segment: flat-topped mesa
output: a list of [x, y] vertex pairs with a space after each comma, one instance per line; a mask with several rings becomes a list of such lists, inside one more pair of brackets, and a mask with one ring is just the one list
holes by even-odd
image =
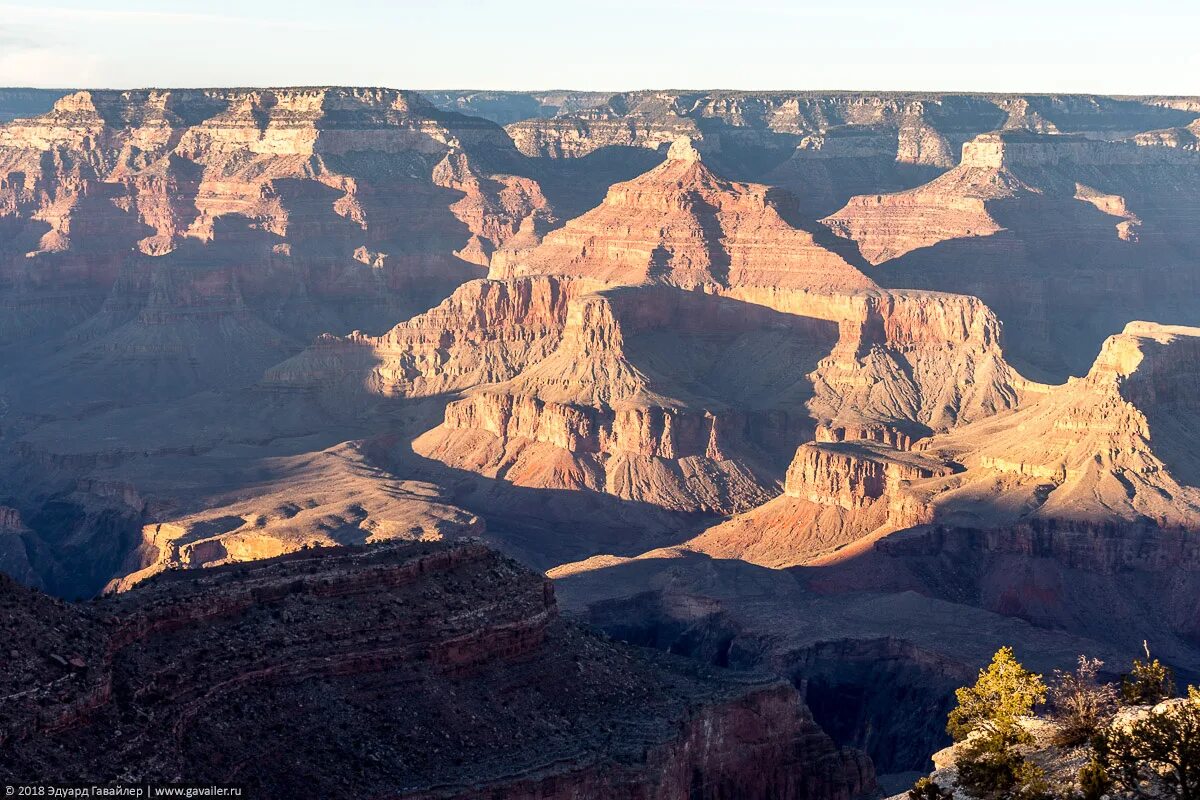
[[952, 474], [955, 468], [925, 454], [899, 452], [887, 446], [863, 442], [826, 443], [814, 442], [799, 446], [787, 473], [784, 493], [761, 506], [722, 522], [685, 543], [684, 547], [718, 558], [734, 558], [777, 569], [810, 563], [854, 543], [877, 535], [930, 522], [932, 509], [909, 496], [907, 489], [911, 483]]
[[[856, 751], [839, 748], [819, 729], [791, 684], [748, 673], [734, 680], [709, 668], [599, 638], [560, 618], [550, 582], [478, 543], [314, 549], [252, 564], [159, 576], [134, 590], [75, 607], [0, 580], [7, 667], [0, 677], [0, 706], [8, 723], [0, 734], [0, 779], [29, 782], [52, 772], [66, 781], [113, 780], [134, 771], [143, 780], [168, 780], [183, 772], [205, 783], [238, 783], [255, 796], [391, 797], [429, 800], [605, 797], [724, 798], [735, 794], [849, 800], [875, 787], [871, 762]], [[123, 721], [132, 718], [144, 743], [131, 754]], [[330, 729], [359, 744], [352, 753], [327, 735]], [[276, 725], [274, 709], [290, 708], [288, 725]]]
[[[924, 443], [922, 447], [962, 462], [968, 470], [951, 485], [926, 487], [941, 516], [952, 522], [969, 509], [979, 515], [984, 492], [993, 492], [991, 522], [1026, 516], [1077, 522], [1124, 521], [1166, 527], [1200, 528], [1200, 465], [1195, 456], [1198, 434], [1193, 423], [1200, 389], [1200, 329], [1134, 321], [1122, 333], [1108, 338], [1087, 377], [1072, 379], [1014, 413], [975, 423]], [[997, 479], [1004, 489], [995, 495]]]
[[836, 505], [848, 509], [861, 508], [887, 495], [896, 493], [909, 482], [952, 473], [952, 468], [922, 454], [899, 452], [886, 447], [876, 447], [863, 443], [814, 443], [801, 445], [788, 469], [785, 487], [786, 495], [825, 505]]
[[[57, 306], [69, 328], [101, 302], [123, 271], [136, 276], [151, 256], [168, 264], [226, 266], [236, 273], [251, 307], [263, 306], [305, 340], [325, 330], [379, 329], [443, 299], [457, 284], [482, 275], [497, 249], [533, 245], [555, 218], [536, 180], [518, 173], [527, 165], [500, 127], [484, 120], [438, 110], [416, 93], [391, 89], [320, 88], [93, 91], [68, 94], [43, 116], [0, 124], [0, 216], [8, 233], [0, 247], [0, 284], [23, 287], [0, 315], [0, 335], [17, 339], [54, 326]], [[49, 274], [61, 276], [54, 295], [44, 283]], [[23, 277], [32, 263], [46, 265], [33, 270], [36, 280]], [[144, 294], [144, 280], [126, 283]], [[84, 300], [63, 300], [65, 289]]]
[[819, 245], [810, 233], [790, 226], [781, 216], [776, 205], [777, 193], [763, 185], [729, 182], [717, 176], [703, 162], [691, 141], [681, 138], [672, 145], [663, 164], [630, 181], [612, 185], [602, 204], [547, 235], [538, 247], [511, 257], [501, 268], [511, 275], [552, 274], [585, 277], [615, 285], [662, 283], [682, 288], [715, 291], [739, 287], [765, 287], [822, 292], [848, 292], [871, 288], [874, 283], [839, 256]]

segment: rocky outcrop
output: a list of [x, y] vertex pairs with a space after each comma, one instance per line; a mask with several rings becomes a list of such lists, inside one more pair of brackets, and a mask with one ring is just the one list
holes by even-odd
[[384, 396], [419, 397], [442, 394], [511, 378], [521, 369], [544, 358], [558, 345], [565, 323], [569, 300], [587, 289], [587, 283], [549, 277], [497, 281], [473, 281], [463, 285], [437, 307], [397, 326], [377, 338], [359, 332], [346, 337], [324, 336], [305, 352], [266, 371], [263, 383], [276, 389], [314, 389], [342, 392], [360, 390]]
[[800, 446], [787, 472], [784, 494], [759, 507], [714, 526], [682, 546], [718, 558], [735, 558], [778, 569], [812, 562], [854, 543], [890, 531], [931, 522], [932, 509], [907, 497], [904, 491], [910, 483], [953, 472], [953, 467], [932, 458], [866, 442], [812, 443]]
[[[611, 797], [722, 798], [737, 793], [846, 800], [874, 788], [870, 762], [859, 753], [838, 748], [815, 726], [792, 687], [755, 676], [737, 677], [613, 644], [559, 620], [549, 583], [477, 544], [427, 545], [313, 550], [252, 565], [211, 569], [193, 578], [166, 573], [128, 593], [85, 607], [74, 608], [0, 581], [2, 600], [37, 637], [14, 639], [0, 703], [6, 721], [0, 737], [0, 775], [9, 780], [36, 780], [50, 774], [77, 780], [167, 780], [183, 769], [203, 781], [235, 783], [265, 794], [315, 790], [326, 796], [564, 798], [600, 791]], [[267, 709], [285, 702], [291, 710], [287, 726], [276, 724]]]
[[0, 334], [7, 342], [78, 323], [99, 312], [124, 322], [143, 308], [164, 271], [176, 286], [191, 281], [197, 263], [204, 266], [198, 287], [214, 272], [234, 286], [257, 321], [306, 339], [324, 331], [379, 330], [440, 300], [461, 282], [483, 274], [493, 252], [511, 242], [530, 245], [555, 218], [535, 179], [514, 174], [526, 165], [501, 129], [483, 120], [439, 111], [415, 93], [380, 89], [315, 88], [270, 90], [168, 90], [76, 92], [60, 99], [49, 113], [0, 125], [0, 224], [6, 244], [0, 248], [0, 288], [6, 299], [0, 319]]
[[916, 454], [906, 454], [860, 445], [812, 444], [800, 447], [788, 471], [785, 494], [825, 505], [835, 505], [847, 509], [861, 508], [913, 481], [949, 473], [951, 469], [931, 459], [923, 459]]
[[613, 185], [601, 205], [546, 236], [544, 243], [528, 252], [513, 254], [507, 263], [493, 268], [493, 274], [519, 275], [550, 274], [589, 278], [613, 284], [663, 283], [686, 289], [704, 288], [763, 287], [817, 291], [851, 291], [872, 287], [871, 281], [836, 254], [820, 246], [808, 232], [794, 228], [781, 217], [774, 198], [766, 186], [725, 182], [708, 169], [691, 140], [682, 137], [671, 144], [665, 163], [629, 182]]
[[986, 520], [996, 524], [1030, 516], [1068, 521], [1149, 523], [1163, 527], [1196, 528], [1200, 523], [1200, 498], [1194, 485], [1200, 478], [1195, 460], [1191, 422], [1200, 329], [1133, 322], [1122, 333], [1108, 339], [1087, 377], [1072, 379], [1014, 414], [1002, 415], [921, 444], [926, 451], [962, 462], [967, 471], [951, 480], [924, 489], [942, 519], [975, 526]]
[[823, 221], [837, 234], [854, 241], [865, 261], [878, 266], [869, 274], [885, 286], [939, 290], [974, 295], [986, 302], [1007, 325], [1010, 356], [1036, 377], [1058, 380], [1085, 372], [1105, 336], [1132, 319], [1155, 319], [1192, 324], [1200, 322], [1200, 310], [1188, 298], [1193, 297], [1195, 274], [1184, 254], [1196, 246], [1195, 186], [1200, 185], [1200, 159], [1185, 147], [1154, 146], [1148, 141], [1099, 142], [1084, 136], [1006, 131], [984, 134], [965, 144], [960, 165], [929, 183], [900, 193], [860, 195]]
[[[1050, 785], [1063, 791], [1076, 792], [1081, 790], [1080, 773], [1082, 768], [1097, 758], [1093, 739], [1069, 746], [1061, 742], [1065, 733], [1063, 723], [1044, 711], [1036, 716], [1021, 717], [1016, 723], [1025, 734], [1027, 741], [1017, 747], [1017, 752]], [[954, 797], [972, 800], [976, 795], [958, 784], [961, 764], [968, 752], [967, 748], [974, 736], [934, 752], [930, 760], [933, 768], [928, 777], [941, 789], [952, 792]], [[1155, 715], [1176, 714], [1195, 701], [1189, 697], [1169, 699], [1154, 705], [1122, 706], [1100, 723], [1101, 730], [1125, 730]], [[1165, 781], [1154, 786], [1146, 778], [1155, 775], [1155, 769], [1147, 765], [1141, 772], [1142, 781], [1138, 789], [1153, 791], [1164, 785]]]

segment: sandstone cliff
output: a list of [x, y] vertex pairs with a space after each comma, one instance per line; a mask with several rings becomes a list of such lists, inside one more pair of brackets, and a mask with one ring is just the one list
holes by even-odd
[[[172, 377], [178, 392], [209, 388], [220, 382], [205, 369], [220, 369], [239, 357], [246, 365], [227, 377], [237, 380], [258, 373], [320, 332], [379, 331], [439, 301], [463, 281], [483, 275], [493, 252], [509, 243], [529, 245], [556, 219], [536, 179], [511, 173], [529, 166], [500, 128], [483, 120], [439, 111], [415, 93], [380, 89], [315, 88], [276, 90], [168, 90], [76, 92], [59, 99], [49, 113], [0, 125], [0, 291], [0, 343], [44, 339], [84, 323], [68, 344], [88, 340], [91, 350], [73, 356], [88, 361], [96, 349], [122, 352], [112, 383], [143, 384], [136, 363], [151, 359], [162, 374], [199, 367], [199, 374]], [[196, 316], [188, 299], [197, 297], [233, 309]], [[145, 315], [152, 314], [157, 328], [145, 329]], [[203, 339], [225, 343], [209, 349]]]
[[964, 145], [961, 164], [928, 184], [895, 194], [872, 193], [856, 197], [823, 221], [837, 234], [853, 240], [879, 283], [893, 287], [934, 289], [974, 295], [986, 302], [1008, 324], [1010, 355], [1036, 377], [1058, 380], [1085, 372], [1105, 336], [1132, 319], [1155, 319], [1192, 324], [1200, 321], [1200, 310], [1193, 301], [1195, 275], [1185, 254], [1196, 248], [1197, 208], [1193, 198], [1200, 181], [1200, 158], [1186, 147], [1160, 146], [1161, 140], [1144, 137], [1116, 142], [1097, 141], [1083, 136], [1006, 131], [984, 134]]
[[922, 449], [961, 462], [967, 470], [946, 484], [930, 487], [935, 507], [945, 512], [945, 520], [969, 524], [1032, 516], [1071, 521], [1149, 523], [1163, 527], [1200, 528], [1200, 470], [1195, 460], [1191, 417], [1200, 348], [1200, 329], [1133, 322], [1120, 334], [1108, 338], [1087, 377], [1073, 379], [1013, 414], [1000, 415], [922, 443]]
[[548, 235], [542, 244], [528, 253], [516, 253], [493, 270], [494, 274], [528, 275], [545, 273], [585, 277], [618, 284], [664, 283], [685, 289], [751, 286], [818, 291], [849, 291], [871, 287], [871, 281], [836, 254], [818, 245], [810, 233], [792, 227], [781, 217], [767, 186], [726, 182], [707, 168], [691, 141], [681, 137], [670, 146], [665, 163], [631, 181], [614, 185], [601, 205]]

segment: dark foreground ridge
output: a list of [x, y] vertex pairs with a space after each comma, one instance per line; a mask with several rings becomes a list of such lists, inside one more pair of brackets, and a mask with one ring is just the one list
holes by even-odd
[[765, 797], [845, 800], [874, 788], [873, 770], [865, 755], [836, 747], [814, 722], [793, 688], [784, 682], [725, 672], [606, 640], [559, 618], [550, 582], [478, 543], [316, 549], [251, 564], [158, 576], [133, 591], [76, 607], [0, 578], [0, 622], [7, 645], [0, 670], [0, 781], [180, 781], [243, 785], [249, 797], [568, 798], [704, 798]]

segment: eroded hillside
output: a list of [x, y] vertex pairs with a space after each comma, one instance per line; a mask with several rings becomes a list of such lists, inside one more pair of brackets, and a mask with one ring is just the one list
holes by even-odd
[[[126, 596], [74, 608], [13, 588], [31, 623], [79, 629], [64, 675], [81, 693], [50, 696], [56, 726], [16, 743], [38, 765], [68, 747], [96, 770], [129, 756], [149, 775], [186, 759], [227, 771], [233, 754], [211, 743], [235, 730], [245, 751], [269, 762], [271, 737], [250, 723], [260, 677], [314, 710], [302, 724], [341, 722], [380, 756], [355, 791], [375, 793], [403, 782], [415, 796], [465, 796], [484, 784], [506, 797], [559, 796], [580, 786], [636, 794], [650, 768], [680, 777], [660, 796], [727, 796], [728, 786], [767, 786], [779, 796], [847, 798], [870, 782], [862, 761], [839, 757], [784, 684], [754, 685], [615, 647], [555, 618], [542, 582], [467, 539], [482, 541], [553, 577], [569, 611], [614, 636], [726, 667], [752, 667], [792, 682], [833, 738], [868, 751], [882, 774], [917, 770], [940, 745], [947, 692], [1005, 642], [1019, 638], [1038, 670], [1070, 665], [1081, 651], [1121, 661], [1146, 637], [1183, 675], [1200, 671], [1195, 625], [1200, 466], [1195, 463], [1199, 164], [1196, 98], [718, 92], [486, 93], [330, 88], [62, 92], [61, 96], [0, 95], [17, 117], [0, 126], [0, 571], [42, 591], [76, 599], [112, 589]], [[254, 648], [181, 671], [200, 645], [188, 628], [106, 639], [150, 609], [232, 604], [259, 578], [275, 589], [231, 614], [253, 628], [283, 621], [280, 646], [304, 665], [349, 652], [356, 670], [303, 673]], [[414, 685], [444, 707], [424, 709], [462, 741], [432, 752], [352, 711], [363, 692], [397, 700]], [[301, 576], [401, 570], [418, 551], [455, 562], [444, 585], [328, 596]], [[374, 619], [380, 636], [481, 656], [468, 682], [396, 653], [382, 661], [356, 623]], [[124, 748], [94, 727], [140, 709], [169, 737]], [[667, 692], [632, 721], [598, 699], [605, 679], [636, 699]], [[207, 685], [238, 685], [245, 703], [186, 712]], [[562, 683], [559, 709], [538, 706], [529, 690], [550, 671]], [[576, 700], [595, 723], [586, 739], [561, 739]], [[503, 684], [523, 699], [507, 709], [475, 691]], [[454, 751], [480, 774], [447, 789]], [[726, 725], [734, 738], [701, 747], [693, 733]], [[65, 668], [35, 653], [13, 675]], [[552, 739], [571, 752], [551, 766], [535, 763]], [[522, 708], [541, 718], [520, 736], [508, 725]], [[414, 629], [416, 613], [464, 629]], [[520, 778], [487, 755], [503, 742]], [[285, 598], [275, 573], [304, 586]], [[311, 754], [343, 765], [345, 751]], [[351, 547], [319, 558], [311, 548]]]

